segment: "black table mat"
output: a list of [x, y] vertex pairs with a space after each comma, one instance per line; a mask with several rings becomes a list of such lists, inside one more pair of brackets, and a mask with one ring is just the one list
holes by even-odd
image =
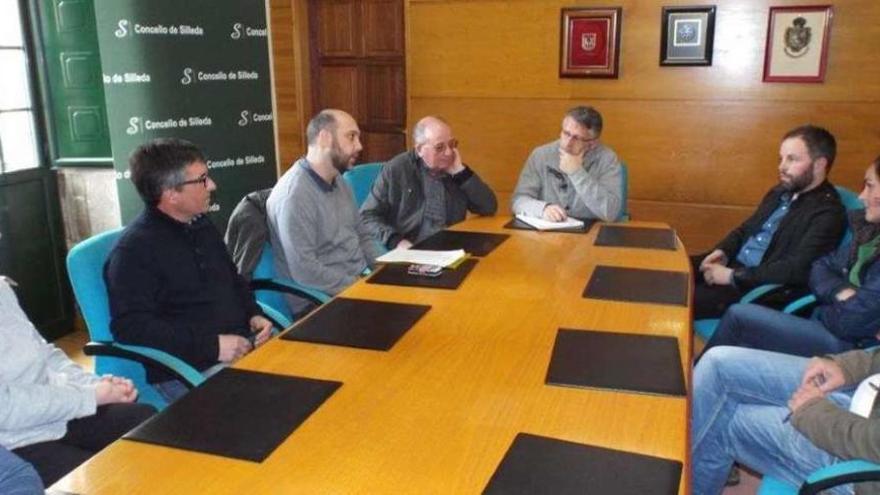
[[342, 384], [337, 382], [226, 368], [218, 373], [158, 414], [123, 437], [127, 439], [257, 462], [262, 462]]
[[662, 495], [678, 493], [683, 466], [681, 462], [655, 457], [566, 441], [519, 432], [484, 490], [483, 494], [571, 494]]
[[387, 264], [371, 276], [366, 283], [415, 287], [447, 289], [453, 290], [458, 288], [472, 269], [477, 264], [478, 259], [470, 258], [463, 262], [455, 269], [445, 268], [440, 276], [436, 277], [415, 276], [407, 273], [409, 265], [403, 264]]
[[305, 320], [294, 326], [292, 330], [280, 337], [285, 340], [303, 341], [377, 350], [388, 350], [429, 310], [431, 306], [395, 303], [346, 298], [337, 298], [320, 307]]
[[445, 230], [439, 232], [420, 242], [414, 245], [413, 249], [432, 250], [450, 250], [463, 249], [468, 253], [474, 256], [482, 257], [487, 255], [510, 236], [507, 234], [503, 234], [476, 232], [465, 232]]
[[583, 292], [583, 297], [588, 298], [645, 303], [654, 303], [687, 306], [688, 302], [689, 273], [616, 267], [599, 265], [595, 268], [589, 281]]
[[625, 247], [653, 249], [676, 250], [676, 241], [675, 232], [670, 229], [661, 229], [634, 227], [628, 227], [608, 225], [603, 225], [600, 230], [595, 241], [595, 246]]
[[[596, 223], [597, 219], [580, 219], [585, 223], [582, 227], [547, 230], [539, 232], [560, 233], [585, 233], [589, 231], [592, 225]], [[538, 229], [514, 217], [503, 226], [504, 228], [518, 230], [524, 230], [539, 231]]]
[[686, 392], [678, 344], [674, 337], [562, 329], [558, 330], [546, 378], [546, 384], [607, 389], [679, 396], [686, 396]]

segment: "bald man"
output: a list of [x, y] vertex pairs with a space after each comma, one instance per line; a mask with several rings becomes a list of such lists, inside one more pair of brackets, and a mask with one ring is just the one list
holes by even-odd
[[[378, 250], [370, 235], [361, 223], [351, 190], [340, 175], [354, 164], [362, 148], [358, 125], [352, 116], [341, 110], [325, 109], [311, 119], [306, 130], [308, 147], [306, 156], [296, 161], [273, 188], [266, 205], [270, 238], [273, 249], [275, 267], [278, 274], [316, 288], [330, 294], [336, 294], [355, 282], [364, 269], [373, 265]], [[296, 315], [310, 308], [307, 300], [288, 295], [288, 305]]]
[[464, 220], [468, 211], [481, 215], [494, 215], [497, 209], [497, 201], [494, 193], [462, 160], [457, 141], [449, 124], [437, 116], [426, 116], [416, 123], [413, 130], [414, 149], [400, 154], [386, 163], [361, 209], [361, 218], [368, 231], [389, 249], [406, 248], [457, 222]]

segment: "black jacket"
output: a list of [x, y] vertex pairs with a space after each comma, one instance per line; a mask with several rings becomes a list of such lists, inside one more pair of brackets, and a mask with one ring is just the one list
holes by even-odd
[[[249, 318], [262, 313], [246, 283], [238, 273], [215, 226], [207, 217], [203, 216], [189, 224], [180, 223], [154, 208], [147, 208], [122, 234], [104, 266], [104, 279], [108, 290], [111, 318], [111, 330], [116, 340], [123, 343], [153, 347], [174, 355], [201, 371], [218, 362], [219, 345], [218, 334], [250, 335]], [[147, 377], [150, 384], [173, 378], [153, 368], [147, 368]]]
[[[840, 241], [846, 228], [845, 209], [836, 190], [830, 182], [826, 181], [814, 189], [802, 194], [792, 203], [790, 211], [783, 217], [759, 265], [755, 267], [737, 267], [734, 271], [734, 281], [740, 288], [748, 288], [767, 283], [775, 283], [789, 285], [803, 285], [807, 283], [812, 262], [817, 258], [835, 249]], [[748, 238], [760, 231], [762, 224], [778, 206], [780, 198], [786, 191], [782, 186], [776, 186], [767, 193], [753, 215], [731, 233], [715, 247], [724, 251], [730, 261], [734, 261], [742, 246]]]
[[[424, 217], [426, 202], [424, 194], [419, 158], [414, 151], [407, 151], [396, 156], [384, 165], [380, 174], [361, 208], [361, 219], [372, 236], [390, 248], [394, 248], [399, 241], [404, 238], [414, 242]], [[494, 215], [497, 209], [497, 201], [494, 193], [470, 168], [466, 168], [453, 177], [444, 177], [443, 184], [446, 191], [446, 212], [447, 226], [465, 220], [468, 211], [481, 215]]]

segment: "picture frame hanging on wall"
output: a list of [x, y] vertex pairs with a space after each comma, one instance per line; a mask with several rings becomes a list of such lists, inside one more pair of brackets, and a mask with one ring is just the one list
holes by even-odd
[[661, 29], [660, 58], [658, 63], [662, 66], [712, 66], [716, 5], [704, 5], [702, 6], [671, 6], [662, 8], [661, 19], [662, 24]]
[[559, 76], [565, 78], [618, 78], [622, 7], [611, 8], [565, 8], [561, 10], [560, 63]]
[[763, 82], [802, 82], [819, 83], [824, 81], [826, 70], [833, 12], [831, 4], [830, 5], [788, 6], [770, 7], [765, 52]]

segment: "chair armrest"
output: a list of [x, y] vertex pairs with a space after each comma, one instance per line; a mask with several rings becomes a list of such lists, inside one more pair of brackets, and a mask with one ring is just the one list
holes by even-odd
[[91, 356], [107, 356], [121, 358], [156, 367], [173, 375], [184, 383], [189, 389], [201, 384], [206, 379], [199, 371], [180, 359], [163, 351], [148, 347], [121, 344], [112, 342], [89, 342], [84, 347], [84, 354]]
[[829, 488], [843, 484], [870, 481], [880, 480], [880, 465], [862, 460], [851, 460], [830, 465], [813, 472], [799, 490], [799, 495], [813, 495]]
[[323, 304], [331, 300], [331, 296], [321, 291], [298, 283], [290, 280], [274, 279], [252, 279], [249, 286], [253, 290], [269, 290], [282, 292], [297, 295], [305, 298], [319, 305]]
[[276, 329], [276, 333], [284, 330], [292, 325], [292, 323], [285, 315], [268, 305], [258, 301], [257, 302], [261, 308], [265, 316], [272, 322]]
[[740, 300], [741, 303], [750, 303], [784, 286], [780, 284], [764, 284], [754, 288], [744, 295]]
[[809, 306], [817, 303], [816, 297], [812, 295], [808, 295], [794, 301], [788, 304], [782, 311], [786, 313], [792, 314], [805, 308]]

